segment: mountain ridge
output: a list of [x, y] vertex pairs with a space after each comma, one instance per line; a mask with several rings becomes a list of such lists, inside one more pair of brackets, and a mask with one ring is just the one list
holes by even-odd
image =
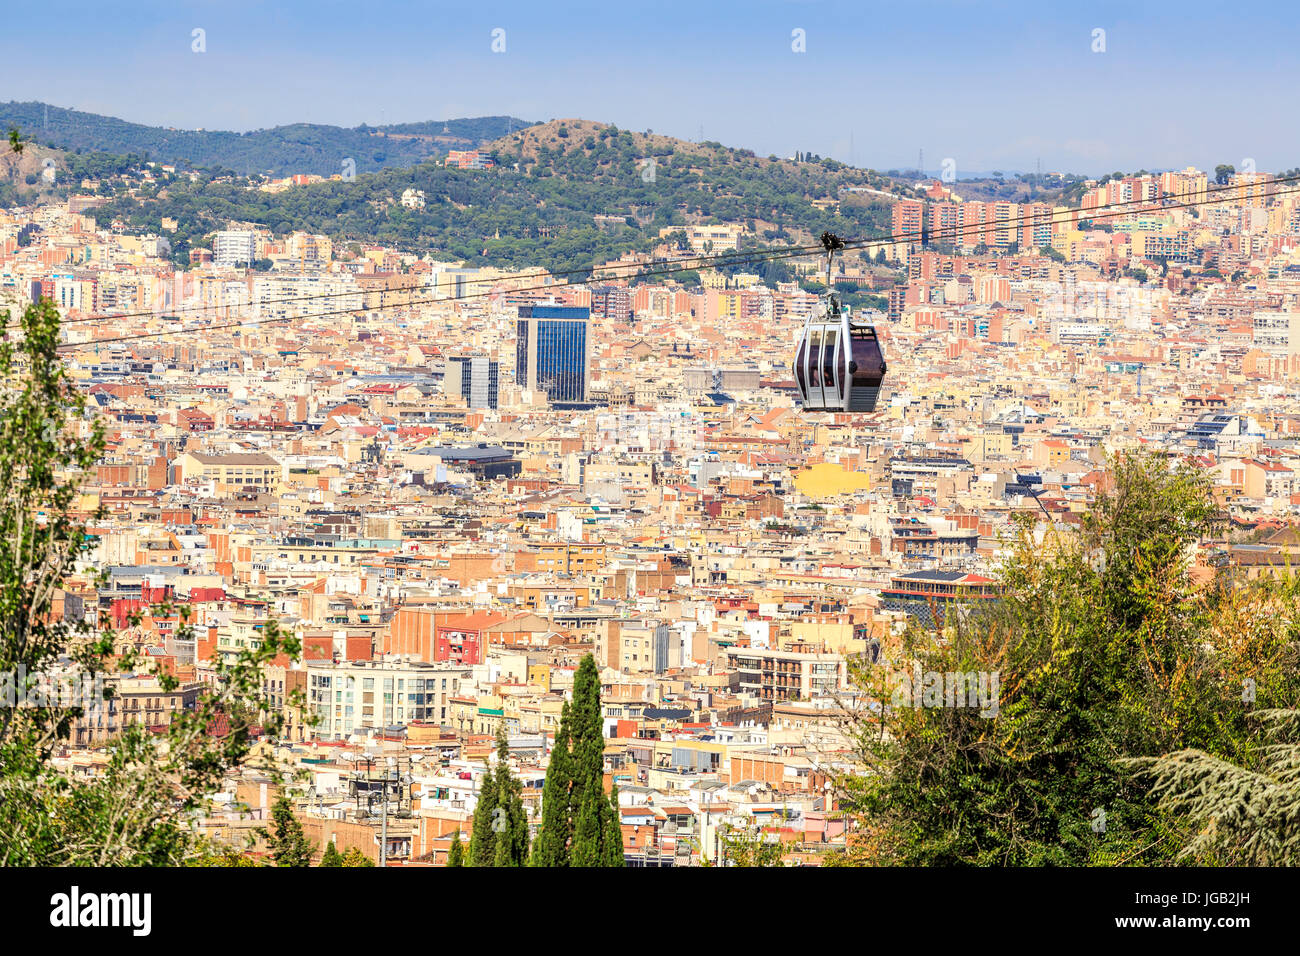
[[[491, 169], [461, 170], [433, 162], [380, 170], [273, 192], [250, 188], [243, 178], [171, 182], [155, 193], [122, 194], [93, 213], [102, 226], [118, 222], [132, 229], [158, 231], [162, 217], [179, 222], [174, 252], [181, 257], [190, 244], [204, 245], [207, 234], [235, 223], [263, 226], [278, 234], [301, 229], [345, 241], [375, 241], [452, 260], [515, 267], [578, 268], [632, 251], [646, 252], [663, 243], [661, 231], [677, 232], [678, 247], [686, 241], [678, 230], [690, 225], [730, 223], [743, 227], [742, 246], [747, 249], [801, 243], [827, 229], [847, 237], [887, 233], [891, 200], [912, 191], [876, 173], [818, 157], [803, 161], [756, 156], [753, 151], [622, 130], [611, 124], [569, 119], [538, 124], [486, 143], [483, 149], [498, 161]], [[401, 201], [409, 189], [420, 201]], [[890, 190], [891, 197], [872, 193], [872, 189]]]
[[90, 150], [115, 154], [147, 154], [155, 161], [198, 168], [224, 167], [240, 174], [286, 175], [296, 173], [329, 176], [340, 172], [346, 159], [352, 160], [358, 173], [413, 165], [445, 154], [450, 149], [472, 149], [531, 122], [510, 116], [478, 117], [401, 123], [374, 127], [364, 124], [352, 128], [323, 124], [298, 123], [242, 132], [219, 130], [188, 130], [142, 124], [111, 116], [68, 109], [36, 101], [0, 103], [0, 127], [16, 127], [32, 141], [69, 151]]

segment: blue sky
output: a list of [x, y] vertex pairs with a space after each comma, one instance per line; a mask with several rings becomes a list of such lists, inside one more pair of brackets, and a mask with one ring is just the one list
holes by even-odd
[[[1102, 172], [1254, 160], [1261, 171], [1300, 166], [1298, 51], [1295, 12], [1288, 4], [1156, 3], [953, 2], [884, 4], [822, 0], [531, 2], [422, 3], [348, 0], [104, 4], [56, 1], [8, 7], [2, 99], [37, 100], [150, 124], [243, 130], [301, 121], [353, 125], [507, 113], [530, 119], [581, 117], [693, 139], [703, 138], [782, 155], [801, 149], [881, 169], [915, 167], [919, 148], [930, 172], [951, 157], [958, 171], [1026, 169]], [[494, 28], [505, 29], [505, 53], [491, 52]], [[194, 29], [205, 30], [206, 53], [191, 52]], [[794, 30], [804, 31], [806, 53], [791, 50]], [[1105, 52], [1093, 52], [1097, 29], [1104, 30]]]

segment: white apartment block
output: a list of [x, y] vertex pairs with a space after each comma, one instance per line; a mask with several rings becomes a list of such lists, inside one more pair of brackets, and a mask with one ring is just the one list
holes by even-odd
[[215, 233], [213, 241], [214, 264], [218, 267], [233, 267], [240, 264], [250, 266], [256, 257], [256, 233], [250, 231], [228, 230]]
[[461, 666], [402, 660], [378, 660], [374, 661], [308, 662], [308, 706], [320, 718], [314, 732], [323, 739], [343, 739], [363, 729], [406, 725], [414, 720], [442, 725], [448, 722], [447, 700], [459, 692], [461, 684], [470, 680], [472, 669]]

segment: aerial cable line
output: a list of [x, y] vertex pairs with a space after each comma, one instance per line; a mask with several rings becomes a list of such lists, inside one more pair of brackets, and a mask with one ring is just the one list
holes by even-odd
[[[615, 270], [644, 268], [644, 263], [629, 263], [624, 265], [587, 266], [567, 270], [541, 271], [504, 277], [467, 279], [462, 282], [438, 282], [418, 289], [404, 288], [376, 288], [289, 296], [259, 301], [184, 305], [165, 310], [161, 308], [127, 313], [88, 316], [65, 321], [64, 325], [117, 319], [157, 317], [162, 314], [171, 315], [187, 312], [204, 312], [252, 306], [267, 306], [362, 295], [402, 294], [417, 291], [427, 292], [453, 288], [457, 285], [476, 285], [540, 278], [588, 274], [586, 281], [597, 282], [639, 277], [639, 273], [623, 276], [598, 276], [594, 274]], [[757, 252], [734, 252], [686, 257], [678, 262], [695, 262], [676, 271], [692, 271], [711, 264], [743, 264], [763, 255]], [[778, 250], [782, 256], [802, 256], [821, 251], [820, 243], [806, 246], [782, 247]], [[472, 295], [454, 295], [449, 298], [456, 300], [480, 296], [476, 293]], [[18, 329], [21, 325], [4, 326], [3, 330]], [[722, 261], [736, 259], [735, 263]]]
[[[506, 290], [496, 289], [444, 298], [412, 298], [400, 303], [375, 307], [351, 307], [318, 313], [262, 319], [250, 318], [224, 323], [201, 325], [94, 339], [58, 346], [65, 350], [100, 344], [108, 344], [248, 326], [270, 325], [423, 304], [464, 301], [470, 299], [560, 289], [599, 280], [566, 281]], [[1192, 208], [1220, 204], [1245, 197], [1238, 195], [1225, 197], [1160, 205], [1169, 201], [1163, 197], [1152, 200], [1132, 200], [1090, 207], [1087, 211], [1070, 209], [1058, 220], [1056, 210], [1043, 214], [1022, 216], [942, 230], [944, 238], [980, 234], [1021, 225], [1035, 226], [1068, 221], [1072, 218], [1092, 221], [1177, 208]], [[785, 248], [760, 252], [728, 254], [714, 257], [693, 257], [690, 264], [657, 269], [644, 269], [640, 263], [608, 268], [636, 268], [642, 270], [631, 276], [614, 278], [643, 278], [697, 271], [701, 261], [715, 262], [721, 258], [736, 258], [735, 264], [808, 256], [825, 251], [819, 242], [816, 246]], [[867, 239], [843, 239], [845, 247], [868, 248], [923, 238], [923, 232], [912, 232]], [[392, 289], [388, 290], [358, 290], [345, 293], [330, 293], [329, 296], [403, 295], [423, 291], [418, 289]], [[1242, 191], [1254, 187], [1238, 185], [1217, 187], [1213, 192]], [[1300, 193], [1300, 188], [1272, 192], [1269, 198]], [[317, 296], [282, 299], [280, 304], [309, 300]], [[1300, 181], [1300, 175], [1269, 181], [1274, 183]], [[1147, 202], [1149, 208], [1142, 210], [1120, 208]], [[592, 267], [570, 271], [588, 273], [605, 267]], [[197, 306], [205, 311], [234, 306]], [[154, 317], [159, 312], [151, 311], [135, 315]], [[94, 317], [94, 321], [131, 316]], [[92, 319], [86, 318], [64, 324], [77, 324]], [[1096, 214], [1096, 210], [1110, 210], [1104, 214]], [[6, 326], [5, 331], [22, 326]], [[498, 282], [511, 280], [493, 279]]]
[[[785, 258], [796, 258], [823, 252], [819, 242], [804, 246], [793, 246], [757, 251], [697, 255], [678, 260], [671, 272], [644, 272], [645, 263], [616, 264], [523, 274], [507, 277], [469, 279], [460, 284], [469, 285], [586, 274], [592, 283], [695, 270], [711, 265], [735, 265]], [[64, 326], [111, 319], [145, 318], [193, 312], [211, 312], [223, 309], [270, 306], [364, 295], [408, 294], [416, 291], [427, 292], [453, 287], [459, 283], [453, 281], [420, 288], [370, 289], [288, 296], [260, 301], [181, 305], [165, 311], [161, 308], [113, 315], [95, 315], [65, 320]], [[966, 234], [966, 227], [978, 232], [1027, 225], [1055, 224], [1060, 213], [1063, 222], [1072, 218], [1109, 218], [1090, 215], [1095, 210], [1112, 210], [1140, 204], [1167, 201], [1163, 196], [1158, 199], [1133, 199], [1090, 207], [1086, 216], [1076, 215], [1084, 211], [1061, 207], [1063, 214], [1054, 209], [1047, 213], [1032, 214], [938, 231], [939, 238], [954, 238]], [[843, 240], [847, 246], [864, 248], [935, 238], [933, 229], [928, 237], [923, 229], [917, 232], [896, 233], [874, 238]], [[1243, 190], [1256, 187], [1230, 184], [1207, 188], [1207, 194]], [[1270, 179], [1269, 184], [1298, 182], [1300, 175]], [[475, 293], [451, 296], [455, 300], [480, 297]], [[633, 270], [629, 275], [613, 275], [619, 270]], [[19, 325], [4, 326], [4, 331], [20, 329]], [[547, 283], [556, 287], [563, 287], [574, 283]], [[1180, 204], [1191, 208], [1208, 202]], [[1180, 208], [1160, 205], [1159, 209]]]
[[[565, 270], [542, 270], [531, 276], [524, 274], [507, 277], [469, 279], [460, 284], [471, 285], [535, 278], [587, 274], [590, 282], [613, 281], [650, 275], [697, 270], [707, 265], [735, 265], [781, 258], [796, 258], [823, 252], [820, 242], [804, 246], [793, 246], [750, 252], [703, 254], [682, 259], [668, 272], [643, 272], [645, 263], [630, 263], [622, 265], [587, 266]], [[418, 291], [435, 291], [457, 285], [457, 283], [438, 283], [419, 289], [364, 289], [290, 296], [253, 302], [199, 304], [177, 306], [164, 312], [161, 308], [113, 315], [94, 315], [64, 321], [64, 325], [113, 319], [142, 318], [254, 306], [258, 307], [361, 295], [403, 294]], [[975, 233], [1024, 225], [1056, 224], [1058, 211], [1054, 209], [1045, 214], [1031, 214], [969, 225]], [[873, 238], [843, 240], [847, 246], [871, 247], [927, 239], [923, 229], [916, 232], [895, 233]], [[1093, 210], [1118, 209], [1139, 204], [1165, 202], [1166, 197], [1155, 199], [1135, 199], [1089, 207], [1089, 215], [1072, 217], [1085, 219], [1104, 218], [1091, 215]], [[1229, 192], [1254, 188], [1246, 185], [1222, 185], [1206, 189], [1207, 193]], [[942, 229], [939, 234], [944, 238], [965, 235], [967, 227], [956, 229]], [[1300, 175], [1271, 179], [1269, 184], [1299, 182]], [[1073, 218], [1068, 214], [1084, 212], [1062, 206], [1061, 223]], [[1204, 202], [1155, 207], [1159, 209], [1210, 204]], [[479, 293], [451, 296], [455, 300], [480, 297]], [[628, 275], [606, 275], [617, 270], [634, 270]], [[556, 287], [563, 287], [574, 283], [547, 283]], [[5, 331], [22, 327], [14, 325], [4, 327]]]
[[[531, 275], [523, 274], [507, 277], [469, 279], [460, 284], [469, 285], [586, 274], [592, 283], [696, 270], [711, 265], [729, 266], [823, 253], [821, 243], [757, 251], [697, 255], [679, 260], [669, 272], [645, 272], [643, 263], [583, 267], [556, 271], [542, 270]], [[408, 294], [417, 291], [425, 292], [454, 287], [459, 283], [452, 281], [414, 289], [367, 289], [289, 296], [252, 302], [181, 305], [168, 310], [156, 309], [111, 315], [94, 315], [63, 321], [65, 325], [114, 319], [143, 318], [255, 306], [259, 307], [364, 295]], [[976, 224], [960, 228], [938, 230], [940, 238], [955, 238], [966, 234], [967, 227], [977, 234], [983, 231], [1049, 224], [1077, 219], [1111, 218], [1090, 215], [1095, 210], [1115, 210], [1135, 205], [1166, 202], [1167, 196], [1154, 199], [1136, 199], [1096, 205], [1088, 210], [1060, 207], [1063, 212], [1053, 209], [1047, 213], [1031, 214]], [[867, 248], [936, 238], [934, 229], [929, 236], [922, 231], [896, 233], [873, 238], [843, 240], [846, 246]], [[1240, 191], [1257, 188], [1251, 185], [1229, 184], [1207, 188], [1206, 194]], [[1300, 182], [1300, 175], [1270, 179], [1268, 184]], [[1188, 208], [1212, 203], [1203, 201], [1151, 209]], [[454, 300], [481, 297], [480, 293], [453, 295]], [[633, 270], [627, 275], [607, 275], [618, 270]], [[548, 283], [547, 287], [566, 287], [572, 283]], [[4, 327], [4, 331], [21, 328], [13, 325]]]

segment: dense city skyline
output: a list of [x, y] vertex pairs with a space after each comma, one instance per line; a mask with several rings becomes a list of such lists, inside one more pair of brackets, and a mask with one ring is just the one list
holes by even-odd
[[[1032, 941], [1156, 928], [1238, 933], [1267, 926], [1287, 896], [1266, 884], [1300, 859], [1300, 155], [1290, 10], [1209, 5], [798, 2], [431, 6], [410, 2], [153, 3], [119, 10], [57, 1], [0, 15], [10, 41], [0, 123], [0, 873], [23, 869], [8, 902], [24, 924], [179, 941], [219, 902], [222, 938], [261, 931], [244, 916], [269, 915], [273, 936], [396, 942], [495, 929], [509, 911], [552, 937], [618, 945], [608, 918], [644, 917], [613, 873], [547, 907], [552, 869], [708, 869], [784, 870], [754, 889], [778, 929], [908, 925], [909, 938], [947, 950], [970, 931], [934, 923], [938, 904], [956, 896]], [[653, 912], [716, 937], [736, 906], [670, 903]], [[397, 871], [352, 877], [381, 892], [358, 909], [333, 903], [350, 867]], [[857, 890], [845, 868], [872, 868], [866, 904], [834, 907]]]

